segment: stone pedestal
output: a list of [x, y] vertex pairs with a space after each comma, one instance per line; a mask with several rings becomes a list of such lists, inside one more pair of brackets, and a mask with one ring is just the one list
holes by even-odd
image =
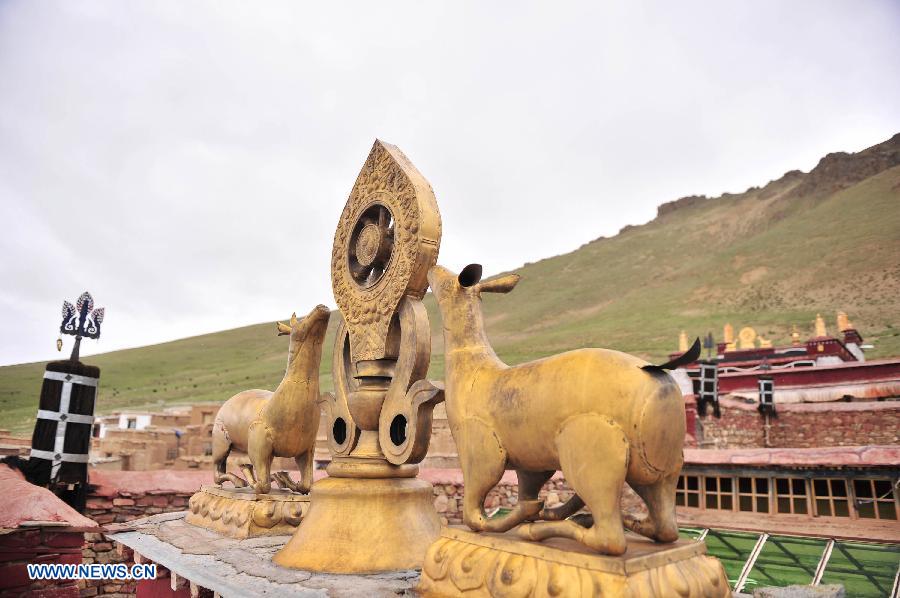
[[479, 534], [461, 528], [443, 528], [440, 537], [428, 550], [417, 590], [427, 597], [457, 596], [464, 592], [468, 596], [515, 597], [536, 596], [561, 596], [582, 597], [601, 596], [723, 598], [731, 596], [725, 572], [718, 560], [706, 555], [705, 543], [688, 540], [662, 545], [628, 533], [628, 549], [625, 555], [617, 557], [598, 555], [572, 540], [554, 539], [540, 543], [518, 540], [506, 534]]
[[187, 523], [214, 531], [231, 538], [246, 538], [275, 535], [288, 535], [294, 532], [309, 508], [309, 496], [282, 489], [272, 489], [269, 494], [257, 495], [250, 487], [240, 488], [225, 488], [214, 486], [205, 486], [190, 498], [186, 519]]

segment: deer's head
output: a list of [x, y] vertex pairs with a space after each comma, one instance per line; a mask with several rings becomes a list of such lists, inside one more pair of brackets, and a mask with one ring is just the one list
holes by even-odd
[[436, 265], [428, 272], [428, 281], [437, 301], [442, 317], [444, 329], [464, 344], [486, 342], [482, 313], [481, 296], [482, 292], [507, 293], [514, 288], [520, 279], [518, 274], [508, 274], [482, 282], [482, 266], [478, 264], [469, 264], [458, 275], [443, 266]]
[[289, 325], [280, 322], [276, 324], [279, 336], [290, 335], [288, 363], [288, 370], [296, 370], [297, 368], [314, 367], [317, 371], [320, 358], [322, 345], [330, 316], [330, 309], [323, 305], [317, 305], [307, 316], [298, 319], [295, 312], [291, 317]]

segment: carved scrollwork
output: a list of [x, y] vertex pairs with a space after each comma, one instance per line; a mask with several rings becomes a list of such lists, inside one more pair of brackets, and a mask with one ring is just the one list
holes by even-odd
[[430, 362], [431, 338], [427, 313], [422, 301], [406, 296], [401, 302], [399, 311], [400, 347], [394, 375], [380, 414], [379, 427], [379, 444], [387, 460], [396, 465], [420, 462], [426, 455], [430, 441], [433, 407], [443, 400], [443, 384], [425, 380]]
[[333, 291], [348, 328], [353, 362], [385, 358], [388, 332], [393, 314], [404, 295], [421, 299], [427, 288], [426, 271], [436, 263], [441, 233], [441, 223], [436, 201], [431, 186], [399, 149], [387, 143], [376, 141], [358, 177], [345, 206], [335, 234], [331, 263]]
[[360, 431], [351, 415], [349, 407], [349, 394], [358, 388], [358, 383], [354, 376], [353, 366], [350, 356], [350, 337], [345, 321], [341, 318], [336, 331], [332, 363], [334, 393], [323, 393], [320, 403], [325, 412], [328, 447], [334, 456], [341, 457], [349, 455], [355, 447], [359, 437]]

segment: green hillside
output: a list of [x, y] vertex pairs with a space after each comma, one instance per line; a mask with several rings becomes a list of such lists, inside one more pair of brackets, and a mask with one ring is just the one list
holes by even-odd
[[[836, 310], [845, 310], [867, 341], [875, 345], [869, 358], [900, 355], [900, 134], [890, 140], [856, 154], [828, 154], [811, 173], [791, 172], [765, 186], [715, 198], [689, 197], [661, 205], [658, 217], [646, 225], [626, 228], [614, 237], [597, 239], [570, 253], [523, 266], [516, 271], [524, 278], [510, 295], [485, 297], [488, 330], [500, 356], [514, 363], [573, 348], [595, 346], [614, 348], [659, 361], [676, 348], [678, 332], [684, 328], [692, 338], [710, 331], [718, 338], [726, 321], [738, 328], [749, 325], [777, 344], [788, 344], [791, 325], [797, 325], [804, 337], [811, 335], [816, 314], [820, 312], [833, 332]], [[222, 400], [246, 388], [274, 388], [280, 379], [287, 354], [287, 339], [276, 337], [272, 322], [152, 346], [94, 356], [89, 361], [103, 369], [98, 411], [155, 408], [172, 404]], [[0, 367], [0, 427], [22, 432], [32, 426], [44, 363]], [[441, 377], [443, 366], [440, 320], [431, 297], [426, 298], [435, 339], [431, 377]], [[332, 324], [322, 365], [322, 387], [330, 388]]]

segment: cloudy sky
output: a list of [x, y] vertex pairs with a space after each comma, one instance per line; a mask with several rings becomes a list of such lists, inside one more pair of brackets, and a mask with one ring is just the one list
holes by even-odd
[[0, 1], [0, 308], [5, 331], [0, 342], [0, 365], [54, 358], [61, 303], [88, 288], [108, 313], [100, 343], [86, 341], [85, 354], [150, 343], [290, 316], [320, 302], [334, 305], [328, 274], [333, 230], [356, 175], [376, 136], [399, 146], [432, 182], [445, 224], [440, 261], [453, 268], [479, 260], [489, 274], [574, 249], [585, 242], [653, 218], [657, 204], [685, 195], [743, 191], [797, 167], [807, 171], [828, 151], [857, 151], [900, 132], [900, 6], [895, 2], [748, 1], [735, 3], [389, 2], [104, 2]]

